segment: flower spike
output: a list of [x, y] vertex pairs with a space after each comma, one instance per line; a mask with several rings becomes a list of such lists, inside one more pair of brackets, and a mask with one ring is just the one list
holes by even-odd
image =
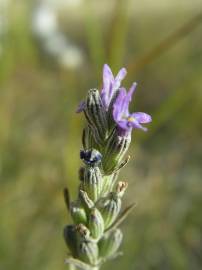
[[72, 255], [65, 262], [84, 270], [100, 270], [100, 266], [108, 260], [116, 258], [120, 253], [118, 250], [122, 242], [123, 235], [119, 227], [134, 207], [134, 203], [130, 204], [124, 211], [121, 211], [122, 201], [128, 185], [127, 181], [117, 181], [120, 170], [128, 163], [129, 157], [125, 157], [127, 151], [130, 145], [132, 129], [137, 129], [148, 130], [141, 124], [146, 124], [152, 121], [151, 116], [142, 112], [136, 112], [130, 113], [129, 106], [137, 84], [134, 82], [128, 92], [121, 85], [122, 81], [125, 77], [127, 72], [125, 68], [121, 68], [115, 77], [109, 67], [106, 63], [103, 68], [103, 85], [100, 93], [97, 89], [90, 89], [85, 100], [80, 103], [77, 112], [83, 112], [87, 121], [87, 125], [84, 129], [82, 137], [83, 150], [80, 151], [80, 158], [83, 164], [79, 171], [79, 180], [78, 195], [76, 199], [70, 202], [69, 190], [65, 190], [65, 201], [73, 221], [73, 225], [67, 225], [64, 230], [64, 239]]

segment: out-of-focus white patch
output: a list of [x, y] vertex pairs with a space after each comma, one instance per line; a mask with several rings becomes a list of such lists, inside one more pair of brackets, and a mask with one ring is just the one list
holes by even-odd
[[62, 52], [58, 60], [61, 65], [67, 68], [75, 69], [82, 65], [83, 61], [83, 55], [81, 51], [77, 48], [73, 46], [70, 46]]
[[57, 56], [57, 54], [66, 49], [67, 45], [67, 43], [65, 37], [59, 33], [55, 33], [54, 35], [50, 37], [45, 40], [44, 41], [44, 46], [47, 51], [52, 54], [56, 56]]
[[42, 0], [35, 9], [33, 13], [32, 26], [33, 31], [38, 38], [41, 43], [41, 45], [45, 51], [56, 59], [58, 63], [64, 67], [69, 68], [78, 68], [83, 62], [84, 56], [80, 48], [72, 43], [59, 29], [58, 20], [57, 22], [56, 10], [49, 4], [48, 6], [47, 0], [45, 1]]
[[56, 15], [53, 9], [52, 9], [46, 5], [42, 4], [40, 4], [35, 10], [33, 14], [32, 26], [33, 30], [36, 34], [42, 36], [40, 37], [45, 37], [50, 35], [57, 31], [57, 20]]
[[50, 4], [55, 7], [57, 8], [58, 7], [60, 8], [62, 6], [71, 8], [72, 6], [72, 8], [77, 7], [83, 3], [85, 1], [81, 0], [45, 0], [46, 3]]

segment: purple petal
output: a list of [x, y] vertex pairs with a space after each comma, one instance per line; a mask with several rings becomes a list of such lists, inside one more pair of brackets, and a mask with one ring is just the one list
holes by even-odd
[[104, 88], [101, 90], [100, 96], [102, 101], [105, 108], [107, 109], [109, 104], [108, 103], [108, 98], [107, 93]]
[[101, 91], [101, 98], [106, 109], [108, 108], [109, 104], [111, 99], [110, 96], [109, 97], [111, 91], [112, 85], [114, 81], [114, 77], [110, 68], [106, 63], [103, 68], [103, 87]]
[[129, 111], [129, 104], [132, 100], [132, 96], [136, 88], [137, 83], [133, 83], [127, 94], [127, 92], [125, 88], [123, 88], [119, 89], [119, 93], [113, 105], [113, 116], [114, 120], [119, 128], [126, 131], [131, 131], [133, 127], [134, 128], [143, 129], [141, 130], [147, 131], [147, 128], [146, 128], [140, 124], [152, 122], [152, 120], [151, 116], [147, 114], [142, 112], [134, 113], [130, 114]]
[[128, 125], [128, 122], [125, 118], [124, 120], [120, 120], [117, 122], [118, 126], [119, 127], [123, 129], [124, 130], [132, 130], [132, 125]]
[[148, 123], [152, 121], [152, 120], [151, 116], [145, 113], [141, 112], [136, 112], [135, 114], [134, 112], [131, 116], [135, 118], [140, 124], [143, 123]]
[[112, 84], [114, 80], [114, 77], [110, 68], [106, 63], [103, 68], [103, 90], [108, 93], [109, 96], [109, 92]]
[[118, 73], [115, 79], [115, 80], [120, 81], [122, 81], [125, 77], [127, 73], [127, 72], [126, 68], [121, 68], [121, 69]]
[[76, 113], [80, 113], [81, 112], [85, 109], [86, 105], [85, 101], [81, 101], [78, 106], [76, 110]]
[[144, 127], [137, 121], [132, 121], [131, 124], [133, 128], [142, 129], [143, 131], [147, 131], [148, 129]]
[[127, 116], [126, 114], [128, 113], [127, 106], [127, 104], [125, 104], [125, 100], [127, 93], [125, 89], [123, 88], [122, 87], [119, 91], [118, 97], [116, 99], [113, 105], [113, 117], [116, 122], [120, 120], [121, 119], [123, 115]]
[[104, 83], [105, 79], [109, 79], [110, 81], [115, 79], [114, 78], [114, 77], [110, 68], [107, 64], [104, 64], [103, 69], [103, 81]]
[[113, 88], [114, 92], [116, 90], [120, 87], [121, 83], [121, 82], [125, 77], [127, 73], [126, 69], [124, 68], [122, 68], [118, 73], [116, 77], [115, 78], [113, 86]]
[[121, 82], [124, 78], [126, 76], [127, 72], [125, 68], [123, 68], [120, 70], [115, 79], [110, 68], [106, 63], [103, 68], [103, 87], [101, 91], [101, 98], [106, 109], [108, 109], [110, 103], [112, 98], [117, 90], [118, 90], [121, 84]]
[[127, 93], [127, 97], [128, 103], [130, 103], [132, 99], [132, 96], [134, 92], [136, 89], [137, 83], [134, 82], [129, 90], [128, 95]]
[[132, 96], [136, 88], [137, 84], [135, 83], [134, 82], [129, 90], [128, 94], [124, 88], [125, 93], [125, 97], [123, 99], [122, 106], [122, 110], [124, 115], [127, 116], [129, 115], [129, 105], [132, 100]]

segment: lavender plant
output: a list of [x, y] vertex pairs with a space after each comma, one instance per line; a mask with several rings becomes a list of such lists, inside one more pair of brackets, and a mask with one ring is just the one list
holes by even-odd
[[74, 224], [66, 226], [64, 230], [64, 239], [72, 255], [65, 261], [74, 267], [85, 270], [99, 270], [102, 264], [108, 260], [115, 258], [122, 253], [118, 251], [121, 244], [123, 236], [121, 231], [118, 227], [134, 206], [134, 202], [121, 212], [122, 197], [129, 183], [122, 181], [117, 182], [119, 171], [129, 162], [129, 157], [124, 158], [131, 141], [131, 134], [133, 129], [137, 129], [148, 130], [142, 125], [151, 122], [151, 116], [142, 112], [129, 113], [129, 105], [136, 87], [136, 82], [132, 85], [128, 92], [121, 85], [122, 80], [126, 77], [126, 69], [122, 68], [118, 73], [116, 77], [114, 77], [109, 66], [105, 64], [103, 70], [103, 86], [101, 92], [96, 89], [90, 89], [85, 100], [81, 102], [77, 110], [78, 113], [83, 112], [87, 121], [87, 126], [83, 131], [82, 140], [83, 148], [80, 152], [80, 157], [83, 162], [83, 166], [79, 169], [79, 177], [80, 181], [77, 200], [70, 202], [68, 188], [64, 192], [66, 205], [71, 215]]

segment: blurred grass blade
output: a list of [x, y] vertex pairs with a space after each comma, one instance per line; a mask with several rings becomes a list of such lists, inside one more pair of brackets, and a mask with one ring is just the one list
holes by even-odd
[[159, 107], [157, 111], [153, 113], [153, 117], [154, 121], [152, 125], [152, 127], [149, 133], [151, 135], [165, 123], [175, 115], [176, 115], [179, 110], [184, 107], [186, 103], [190, 103], [191, 97], [193, 94], [193, 92], [191, 92], [195, 86], [196, 88], [198, 84], [197, 81], [198, 78], [201, 78], [201, 72], [196, 73], [196, 71], [195, 70], [190, 73], [189, 79], [185, 81], [183, 85], [167, 98], [165, 102]]
[[108, 43], [110, 47], [109, 48], [109, 62], [111, 67], [118, 70], [123, 64], [124, 60], [124, 56], [126, 49], [126, 37], [128, 33], [128, 25], [129, 21], [128, 8], [128, 1], [126, 0], [119, 0], [118, 2], [117, 0], [115, 7], [113, 17], [112, 16], [111, 30], [109, 33]]
[[193, 31], [202, 23], [202, 13], [199, 13], [199, 14], [195, 16], [189, 21], [179, 28], [166, 38], [163, 40], [155, 47], [148, 52], [143, 55], [139, 60], [131, 62], [126, 66], [128, 66], [128, 70], [130, 73], [134, 73], [143, 69], [144, 67], [152, 62], [162, 54], [171, 48], [178, 43], [181, 39], [185, 37]]
[[98, 76], [98, 75], [103, 64], [103, 62], [105, 58], [105, 54], [103, 40], [102, 33], [98, 19], [95, 15], [93, 4], [92, 0], [89, 0], [87, 5], [86, 3], [85, 8], [85, 26], [87, 37], [86, 36], [86, 41], [87, 41], [90, 54], [91, 60], [93, 64]]

